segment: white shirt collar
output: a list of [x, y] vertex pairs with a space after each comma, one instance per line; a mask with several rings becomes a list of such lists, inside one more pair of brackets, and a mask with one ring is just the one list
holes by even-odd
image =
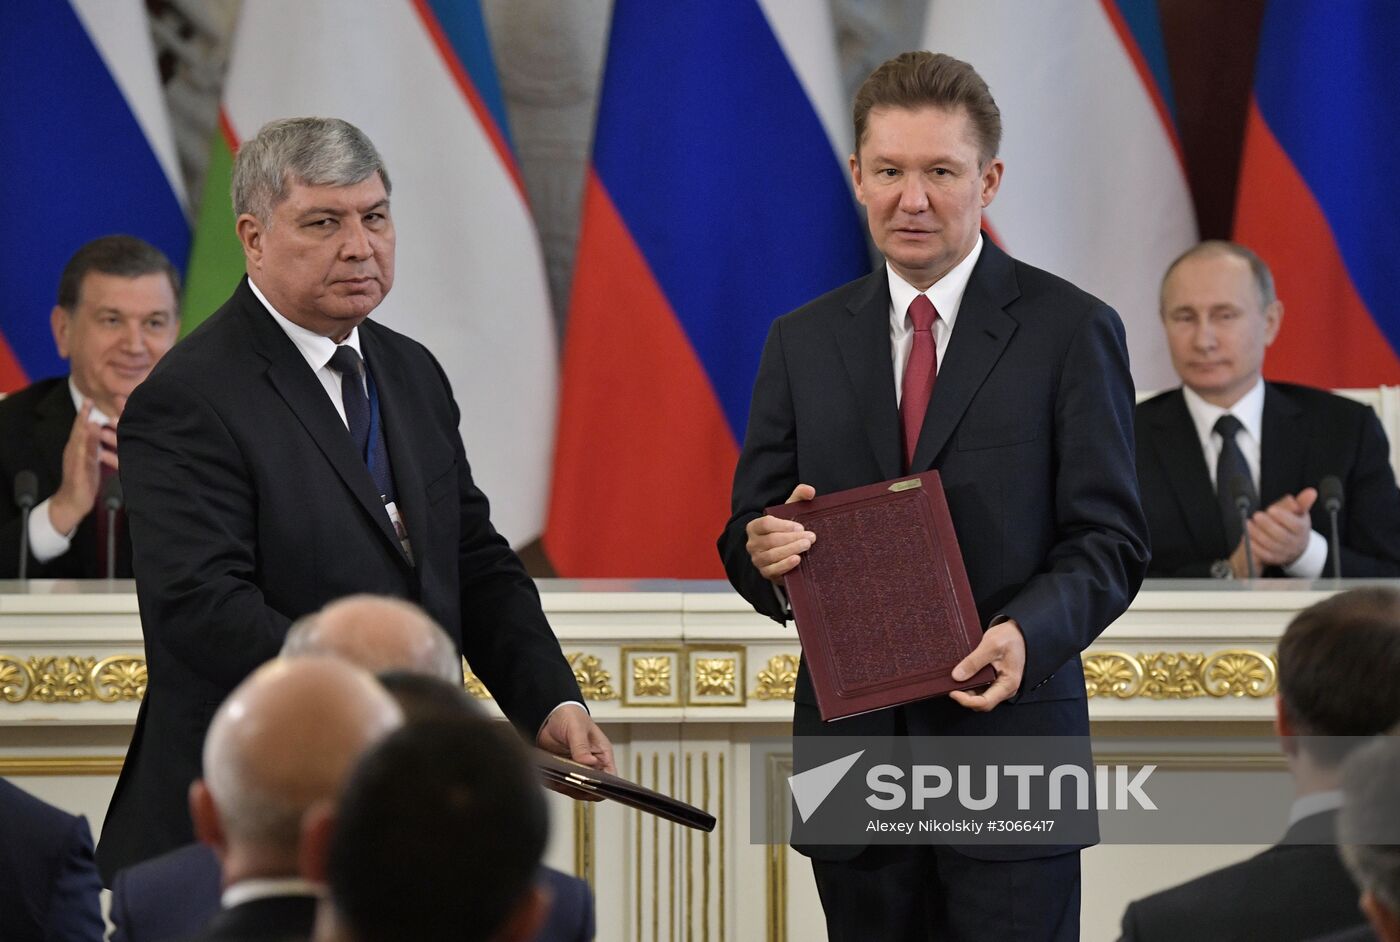
[[1293, 802], [1287, 824], [1290, 828], [1299, 821], [1320, 813], [1338, 810], [1343, 804], [1343, 793], [1339, 790], [1326, 790], [1328, 791], [1315, 792], [1300, 796]]
[[[249, 286], [257, 298], [296, 347], [314, 371], [326, 368], [338, 345], [329, 338], [309, 330], [289, 320], [274, 308], [250, 277]], [[357, 325], [342, 343], [349, 346], [362, 356]]]
[[[84, 396], [78, 389], [70, 372], [68, 379], [68, 386], [76, 412], [81, 412]], [[113, 424], [111, 419], [94, 404], [93, 408], [89, 415], [89, 421], [102, 426]]]
[[925, 294], [933, 304], [949, 333], [954, 324], [973, 269], [983, 248], [983, 236], [979, 233], [976, 243], [967, 256], [939, 280], [922, 293], [897, 273], [887, 260], [886, 265], [890, 291], [892, 328], [897, 332], [912, 328], [906, 326], [908, 318], [907, 312], [910, 304], [919, 293]]
[[1210, 403], [1189, 387], [1182, 386], [1183, 397], [1200, 439], [1207, 442], [1213, 433], [1215, 424], [1221, 416], [1228, 413], [1234, 416], [1241, 422], [1243, 429], [1256, 444], [1262, 442], [1262, 416], [1265, 394], [1264, 382], [1261, 377], [1231, 408], [1225, 409]]
[[238, 882], [226, 888], [221, 895], [221, 906], [226, 910], [247, 902], [270, 897], [297, 896], [320, 898], [324, 893], [324, 888], [319, 885], [298, 877], [286, 877], [282, 878], [255, 878]]

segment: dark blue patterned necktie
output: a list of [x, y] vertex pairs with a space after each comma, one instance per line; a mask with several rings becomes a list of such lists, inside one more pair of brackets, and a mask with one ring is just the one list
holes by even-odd
[[1216, 466], [1216, 487], [1227, 541], [1228, 551], [1232, 553], [1243, 537], [1243, 526], [1239, 509], [1236, 505], [1232, 491], [1232, 481], [1239, 478], [1243, 479], [1251, 513], [1257, 508], [1257, 498], [1248, 464], [1236, 440], [1236, 434], [1244, 428], [1239, 419], [1227, 413], [1218, 419], [1213, 430], [1222, 437], [1221, 451]]
[[370, 408], [363, 378], [363, 361], [354, 349], [346, 345], [339, 345], [329, 362], [331, 368], [341, 374], [341, 395], [348, 427], [352, 439], [362, 460], [367, 460], [370, 425]]

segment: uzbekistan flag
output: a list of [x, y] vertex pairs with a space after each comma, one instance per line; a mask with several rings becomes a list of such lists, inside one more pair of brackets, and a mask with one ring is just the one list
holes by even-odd
[[978, 3], [931, 0], [924, 46], [970, 62], [987, 82], [1001, 110], [1004, 127], [1001, 155], [1007, 164], [1001, 190], [986, 216], [999, 242], [1012, 256], [1065, 278], [1115, 307], [1124, 322], [1135, 386], [1143, 392], [1179, 385], [1172, 369], [1159, 316], [1159, 285], [1168, 263], [1197, 240], [1197, 228], [1174, 118], [1174, 106], [1156, 0], [982, 0]]
[[864, 237], [845, 169], [851, 132], [839, 85], [832, 28], [825, 0], [740, 0], [703, 4], [617, 0], [614, 8], [566, 334], [562, 403], [545, 547], [560, 576], [702, 578], [723, 575], [713, 543], [729, 513], [729, 493], [761, 349], [772, 319], [870, 270]]
[[240, 140], [254, 136], [265, 122], [286, 116], [341, 117], [363, 130], [380, 150], [393, 183], [391, 203], [398, 238], [395, 286], [373, 318], [425, 344], [443, 364], [462, 414], [461, 430], [475, 480], [492, 499], [492, 523], [517, 547], [538, 537], [543, 525], [556, 401], [557, 348], [542, 255], [508, 134], [503, 101], [480, 6], [455, 0], [355, 3], [327, 0], [245, 0], [242, 6], [194, 249], [187, 302], [189, 327], [225, 302], [245, 268], [229, 201], [230, 162]]
[[1400, 58], [1400, 4], [1371, 0], [1338, 3], [1314, 0], [1271, 0], [1261, 30], [1253, 98], [1249, 109], [1233, 237], [1253, 249], [1270, 265], [1285, 312], [1282, 328], [1265, 361], [1268, 376], [1332, 389], [1400, 383], [1400, 304], [1392, 284], [1400, 257]]
[[124, 233], [142, 237], [164, 251], [178, 269], [183, 269], [191, 238], [183, 207], [183, 187], [144, 6], [139, 0], [7, 0], [0, 4], [0, 158], [8, 184], [4, 196], [11, 221], [0, 256], [0, 281], [6, 296], [0, 308], [0, 393], [13, 391], [39, 379], [68, 373], [55, 348], [49, 320], [64, 263], [83, 244], [102, 235]]

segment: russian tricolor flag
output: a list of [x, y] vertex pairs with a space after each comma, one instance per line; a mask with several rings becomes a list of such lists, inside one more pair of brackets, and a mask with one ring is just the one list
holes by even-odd
[[16, 390], [33, 381], [68, 372], [55, 349], [49, 319], [63, 265], [82, 244], [104, 234], [125, 233], [141, 237], [161, 248], [178, 268], [183, 269], [191, 235], [182, 205], [183, 188], [144, 7], [140, 0], [7, 0], [0, 4], [0, 163], [5, 176], [5, 204], [9, 223], [0, 256], [0, 281], [5, 298], [0, 307], [0, 393]]
[[1173, 100], [1157, 0], [979, 0], [975, 2], [931, 1], [926, 25], [925, 47], [969, 61], [987, 82], [1003, 114], [1005, 178], [986, 219], [1003, 248], [1016, 258], [1064, 277], [1112, 305], [1124, 320], [1135, 386], [1143, 392], [1177, 385], [1159, 316], [1158, 289], [1167, 264], [1197, 240], [1196, 221], [1175, 124]]
[[1375, 0], [1337, 3], [1326, 0], [1271, 0], [1261, 30], [1253, 99], [1249, 109], [1234, 232], [1236, 240], [1254, 249], [1271, 266], [1285, 311], [1282, 328], [1265, 361], [1268, 376], [1329, 388], [1360, 387], [1400, 383], [1400, 305], [1394, 284], [1400, 257], [1400, 61], [1400, 4]]
[[772, 319], [869, 270], [869, 258], [844, 165], [851, 144], [828, 9], [824, 0], [743, 0], [698, 4], [616, 0], [613, 15], [566, 334], [562, 401], [545, 549], [560, 575], [572, 577], [720, 577], [714, 540], [728, 515], [729, 492], [763, 341]]
[[188, 319], [194, 323], [227, 299], [244, 267], [229, 205], [229, 171], [236, 146], [273, 118], [315, 115], [341, 117], [362, 129], [377, 146], [390, 171], [397, 244], [395, 285], [373, 318], [425, 344], [443, 364], [462, 414], [460, 427], [474, 477], [491, 499], [493, 524], [517, 547], [536, 538], [543, 528], [557, 393], [557, 345], [540, 245], [508, 135], [504, 103], [479, 3], [456, 0], [350, 3], [333, 0], [244, 0], [237, 25], [224, 95], [221, 132], [215, 140], [187, 295]]

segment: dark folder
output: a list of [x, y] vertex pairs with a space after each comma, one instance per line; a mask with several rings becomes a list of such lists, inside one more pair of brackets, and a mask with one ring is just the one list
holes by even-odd
[[535, 750], [536, 765], [547, 782], [564, 786], [605, 798], [685, 826], [708, 832], [713, 831], [716, 821], [714, 816], [696, 807], [612, 774], [585, 766], [566, 758], [541, 750]]
[[953, 681], [951, 670], [980, 643], [982, 631], [938, 473], [930, 472], [768, 508], [769, 515], [800, 522], [818, 538], [784, 581], [822, 720], [829, 721], [992, 683], [996, 672], [989, 665], [964, 682]]

